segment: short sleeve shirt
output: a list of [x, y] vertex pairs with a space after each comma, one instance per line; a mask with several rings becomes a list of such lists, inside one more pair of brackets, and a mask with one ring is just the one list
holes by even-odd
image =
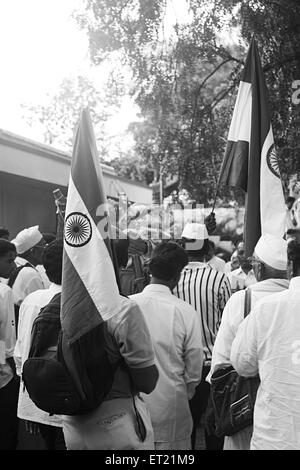
[[122, 365], [117, 368], [111, 392], [108, 394], [107, 399], [124, 397], [131, 397], [131, 387], [129, 374], [126, 366], [133, 369], [144, 368], [149, 367], [155, 364], [154, 352], [150, 333], [143, 315], [136, 302], [125, 297], [121, 298], [121, 311], [112, 318], [108, 320], [108, 330], [107, 347], [108, 355], [113, 364], [119, 361]]

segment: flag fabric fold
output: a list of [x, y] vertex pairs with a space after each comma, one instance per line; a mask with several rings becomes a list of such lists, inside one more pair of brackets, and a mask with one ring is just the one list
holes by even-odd
[[95, 139], [88, 109], [82, 111], [75, 136], [73, 150], [65, 216], [61, 312], [61, 321], [63, 330], [68, 339], [72, 343], [96, 326], [110, 318], [120, 310], [120, 296], [112, 258], [109, 235], [109, 222], [106, 210], [106, 198], [104, 192], [103, 179], [99, 162]]
[[252, 39], [242, 75], [228, 136], [228, 140], [219, 179], [219, 185], [223, 184], [228, 186], [242, 188], [246, 193], [244, 233], [246, 252], [247, 256], [252, 255], [256, 243], [262, 233], [271, 233], [278, 236], [283, 236], [285, 232], [285, 223], [286, 213], [284, 196], [277, 158], [269, 112], [268, 101], [268, 93], [256, 42]]

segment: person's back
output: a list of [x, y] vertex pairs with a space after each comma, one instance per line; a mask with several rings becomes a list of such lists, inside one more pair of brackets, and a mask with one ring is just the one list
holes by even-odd
[[[286, 278], [286, 266], [287, 262], [285, 241], [272, 235], [264, 235], [259, 240], [254, 251], [254, 256], [252, 260], [254, 272], [256, 273], [257, 282], [249, 287], [250, 295], [250, 307], [253, 308], [258, 301], [267, 296], [273, 295], [288, 288], [289, 282]], [[230, 358], [231, 346], [237, 332], [239, 326], [244, 319], [245, 311], [245, 289], [233, 294], [226, 305], [223, 314], [220, 327], [218, 331], [213, 350], [211, 369], [208, 379], [209, 381], [212, 374], [222, 364], [230, 364]], [[250, 447], [250, 441], [252, 433], [252, 425], [231, 436], [225, 437], [224, 446], [224, 450], [248, 450]]]
[[206, 365], [210, 365], [213, 346], [220, 323], [223, 310], [231, 294], [229, 282], [226, 275], [212, 268], [205, 263], [198, 261], [191, 261], [182, 271], [180, 279], [174, 291], [175, 295], [190, 304], [198, 313], [201, 324], [202, 330], [204, 353], [204, 358]]
[[150, 393], [155, 386], [158, 374], [154, 362], [154, 353], [149, 332], [141, 311], [135, 302], [125, 297], [120, 296], [121, 309], [113, 317], [107, 320], [107, 331], [106, 344], [109, 361], [114, 364], [118, 362], [119, 366], [116, 370], [112, 387], [102, 404], [95, 410], [88, 414], [77, 416], [63, 416], [63, 429], [68, 450], [137, 450], [153, 448], [153, 431], [149, 415], [144, 402], [139, 398], [139, 392]]
[[[31, 337], [33, 322], [39, 314], [41, 309], [46, 306], [55, 295], [61, 291], [63, 245], [61, 240], [54, 240], [52, 243], [48, 244], [44, 251], [43, 258], [43, 266], [51, 283], [49, 288], [37, 290], [28, 295], [24, 300], [20, 308], [17, 340], [14, 351], [14, 356], [18, 374], [22, 379], [22, 371], [23, 365], [28, 357], [31, 344]], [[21, 379], [18, 403], [18, 417], [25, 422], [25, 426], [32, 434], [38, 430], [41, 434], [46, 446], [46, 450], [59, 450], [65, 448], [61, 429], [62, 425], [60, 417], [45, 412], [39, 409], [30, 398], [22, 380]]]
[[[220, 323], [223, 310], [231, 294], [229, 280], [225, 274], [214, 269], [209, 266], [204, 262], [209, 252], [208, 234], [205, 225], [196, 223], [192, 223], [186, 225], [182, 233], [182, 237], [189, 259], [189, 264], [183, 269], [178, 283], [176, 287], [173, 291], [175, 295], [188, 303], [197, 311], [202, 333], [202, 337], [204, 354], [204, 364], [201, 383], [197, 387], [196, 392], [190, 403], [194, 424], [192, 439], [193, 447], [196, 437], [196, 430], [199, 425], [202, 415], [206, 410], [210, 389], [210, 385], [204, 381], [210, 369], [213, 345]], [[222, 440], [206, 435], [206, 448], [214, 450], [220, 448], [223, 444]]]
[[191, 448], [192, 419], [189, 407], [188, 400], [193, 396], [196, 386], [200, 381], [203, 361], [202, 342], [200, 326], [196, 311], [185, 302], [172, 295], [171, 288], [176, 283], [181, 270], [188, 259], [183, 249], [175, 243], [170, 242], [159, 244], [154, 250], [149, 267], [152, 277], [150, 285], [146, 286], [142, 293], [131, 296], [140, 306], [152, 337], [159, 374], [159, 378], [156, 387], [153, 392], [144, 397], [150, 412], [154, 433], [155, 445], [156, 449], [165, 449], [174, 450]]
[[274, 450], [295, 450], [300, 448], [300, 407], [299, 400], [300, 388], [299, 351], [299, 339], [300, 319], [298, 313], [300, 306], [300, 245], [293, 241], [288, 247], [289, 270], [293, 273], [288, 290], [267, 297], [257, 302], [250, 314], [240, 325], [232, 345], [230, 361], [240, 375], [250, 377], [259, 373], [261, 382], [257, 394], [254, 411], [254, 425], [251, 443], [251, 449]]
[[[299, 340], [300, 320], [299, 316], [300, 300], [300, 277], [292, 280], [288, 290], [263, 299], [257, 303], [251, 313], [251, 324], [241, 324], [232, 346], [231, 361], [238, 373], [245, 376], [251, 376], [259, 372], [261, 382], [256, 399], [254, 413], [254, 426], [250, 449], [273, 450], [299, 450], [300, 446], [300, 420], [300, 404], [299, 400], [300, 390], [299, 347]], [[253, 333], [255, 336], [255, 348], [258, 353], [255, 361], [246, 351], [252, 346]], [[241, 336], [243, 340], [243, 348], [240, 348]]]

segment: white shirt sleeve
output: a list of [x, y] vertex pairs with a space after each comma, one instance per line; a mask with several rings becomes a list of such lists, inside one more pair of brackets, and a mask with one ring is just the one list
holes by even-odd
[[188, 306], [187, 311], [183, 318], [178, 309], [176, 309], [176, 319], [184, 324], [180, 326], [185, 330], [185, 335], [183, 347], [183, 358], [185, 366], [184, 378], [187, 386], [189, 396], [191, 397], [194, 393], [195, 388], [201, 380], [202, 370], [204, 358], [201, 329], [197, 313], [192, 307]]
[[207, 377], [207, 381], [209, 381], [212, 374], [220, 364], [230, 364], [230, 358], [231, 346], [236, 334], [239, 324], [242, 322], [244, 314], [244, 290], [233, 294], [230, 298], [225, 306], [222, 317], [220, 326], [214, 343], [212, 355], [211, 368], [210, 372]]
[[231, 351], [230, 360], [234, 368], [235, 368], [239, 375], [247, 377], [258, 375], [258, 360], [257, 349], [258, 333], [256, 320], [257, 316], [256, 314], [259, 302], [242, 322], [239, 327], [235, 338], [232, 344]]
[[12, 357], [16, 339], [15, 332], [14, 309], [12, 293], [11, 289], [7, 287], [1, 294], [0, 303], [1, 301], [0, 310], [0, 364], [5, 364], [8, 357]]
[[18, 338], [15, 346], [14, 353], [14, 357], [16, 365], [17, 374], [21, 376], [22, 367], [25, 361], [28, 357], [30, 346], [32, 325], [34, 320], [37, 316], [40, 310], [39, 306], [29, 302], [24, 301], [21, 305], [19, 313], [18, 334]]

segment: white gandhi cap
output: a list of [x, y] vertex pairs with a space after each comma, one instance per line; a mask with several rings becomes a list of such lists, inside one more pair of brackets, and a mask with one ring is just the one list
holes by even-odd
[[204, 224], [196, 223], [189, 223], [185, 225], [181, 237], [190, 240], [195, 240], [195, 242], [190, 242], [186, 247], [187, 250], [199, 250], [203, 248], [205, 238], [206, 239], [208, 239], [208, 233], [205, 225]]
[[287, 243], [284, 239], [271, 234], [266, 233], [260, 237], [255, 247], [254, 252], [257, 257], [263, 262], [275, 269], [282, 270], [287, 270]]
[[24, 253], [36, 245], [43, 237], [39, 230], [39, 225], [28, 228], [26, 228], [17, 234], [15, 238], [10, 242], [13, 243], [16, 247], [17, 253], [20, 254]]

